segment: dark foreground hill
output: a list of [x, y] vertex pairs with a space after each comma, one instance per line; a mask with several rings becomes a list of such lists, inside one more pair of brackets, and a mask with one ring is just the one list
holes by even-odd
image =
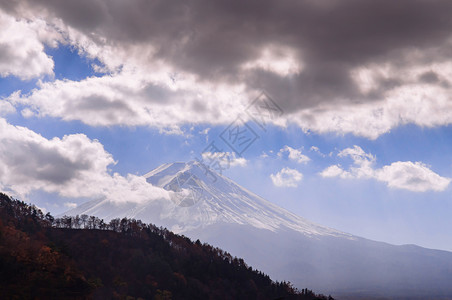
[[305, 288], [300, 292], [294, 289], [289, 283], [272, 281], [268, 276], [250, 267], [241, 259], [236, 258], [218, 248], [174, 234], [165, 229], [131, 219], [113, 220], [107, 224], [95, 217], [67, 218], [55, 219], [49, 214], [45, 215], [38, 209], [0, 193], [0, 294], [3, 299], [329, 299], [315, 294]]

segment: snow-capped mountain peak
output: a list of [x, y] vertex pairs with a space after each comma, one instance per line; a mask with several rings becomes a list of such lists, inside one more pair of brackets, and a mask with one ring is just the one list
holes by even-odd
[[70, 215], [81, 214], [93, 214], [107, 220], [118, 217], [134, 218], [166, 227], [178, 233], [182, 233], [214, 224], [228, 223], [226, 224], [248, 225], [256, 228], [269, 230], [274, 232], [280, 230], [294, 230], [309, 236], [322, 235], [339, 236], [353, 239], [353, 236], [325, 227], [310, 222], [256, 195], [224, 176], [196, 161], [185, 163], [181, 162], [164, 164], [144, 175], [147, 182], [173, 192], [170, 201], [152, 201], [145, 203], [130, 203], [120, 204], [111, 202], [107, 199], [88, 202], [66, 213]]
[[187, 163], [175, 163], [162, 165], [143, 176], [150, 183], [175, 192], [174, 201], [175, 206], [167, 217], [177, 216], [180, 223], [181, 229], [186, 228], [200, 227], [220, 222], [240, 224], [273, 231], [289, 229], [295, 230], [308, 235], [336, 235], [352, 237], [338, 231], [314, 224], [281, 208], [249, 191], [226, 177], [205, 166], [201, 162], [192, 161]]
[[165, 227], [176, 233], [181, 233], [193, 239], [198, 239], [225, 250], [236, 256], [243, 258], [254, 267], [264, 271], [277, 280], [289, 280], [295, 283], [298, 288], [309, 286], [328, 293], [333, 292], [339, 295], [345, 291], [362, 297], [389, 294], [403, 296], [410, 290], [410, 295], [422, 295], [422, 299], [432, 298], [431, 290], [441, 290], [448, 295], [452, 294], [450, 286], [450, 274], [452, 274], [452, 254], [413, 246], [395, 246], [350, 235], [314, 223], [287, 211], [249, 191], [228, 178], [208, 169], [198, 162], [164, 164], [143, 176], [148, 183], [170, 191], [171, 197], [157, 200], [151, 194], [148, 202], [114, 202], [107, 199], [88, 202], [66, 213], [68, 215], [84, 214], [97, 216], [107, 221], [114, 218], [133, 218]]

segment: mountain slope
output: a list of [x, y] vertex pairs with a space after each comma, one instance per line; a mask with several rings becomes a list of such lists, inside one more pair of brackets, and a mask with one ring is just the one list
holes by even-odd
[[224, 223], [246, 225], [261, 229], [266, 229], [274, 232], [283, 229], [290, 229], [310, 236], [325, 235], [354, 239], [354, 236], [339, 231], [315, 224], [288, 211], [283, 209], [245, 189], [226, 177], [216, 173], [214, 178], [206, 172], [200, 163], [195, 162], [175, 163], [162, 165], [144, 176], [149, 183], [173, 191], [171, 204], [166, 201], [152, 201], [144, 203], [130, 203], [114, 204], [107, 199], [91, 201], [67, 212], [68, 215], [83, 214], [92, 214], [106, 219], [110, 219], [119, 216], [124, 216], [163, 224], [175, 232], [184, 232], [198, 228], [202, 228], [213, 224]]
[[396, 246], [368, 240], [312, 223], [283, 209], [245, 189], [224, 176], [206, 171], [198, 162], [165, 164], [145, 175], [148, 182], [173, 192], [171, 200], [151, 201], [144, 203], [130, 203], [116, 204], [106, 200], [89, 202], [67, 213], [68, 215], [83, 214], [93, 214], [106, 219], [125, 216], [144, 220], [165, 227], [193, 238], [211, 243], [247, 260], [250, 264], [262, 270], [278, 280], [289, 280], [299, 287], [309, 286], [324, 293], [329, 293], [342, 298], [368, 298], [372, 296], [394, 298], [405, 297], [409, 299], [430, 297], [447, 299], [452, 297], [452, 253], [427, 249], [415, 246]]
[[0, 193], [0, 291], [1, 299], [274, 299], [327, 300], [325, 296], [317, 295], [306, 289], [301, 293], [297, 292], [288, 283], [275, 283], [266, 275], [249, 267], [242, 259], [234, 258], [222, 250], [199, 242], [195, 242], [166, 230], [134, 220], [124, 220], [107, 224], [96, 218], [88, 218], [93, 221], [81, 225], [76, 218], [55, 219], [49, 214], [43, 215], [40, 210]]

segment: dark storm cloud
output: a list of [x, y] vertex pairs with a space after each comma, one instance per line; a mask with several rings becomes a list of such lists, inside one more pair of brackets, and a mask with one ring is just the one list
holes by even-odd
[[[391, 63], [400, 67], [415, 65], [421, 62], [408, 60], [406, 56], [409, 51], [416, 50], [422, 54], [416, 58], [425, 62], [431, 60], [449, 60], [451, 53], [447, 43], [452, 25], [452, 2], [443, 0], [400, 0], [282, 1], [183, 1], [179, 2], [135, 0], [131, 1], [71, 1], [39, 0], [32, 3], [33, 7], [39, 4], [53, 15], [63, 19], [66, 23], [90, 36], [94, 33], [106, 37], [109, 44], [126, 48], [130, 45], [152, 45], [157, 48], [156, 56], [183, 70], [197, 74], [201, 80], [216, 81], [245, 82], [249, 88], [265, 89], [277, 97], [285, 109], [294, 110], [312, 106], [321, 102], [342, 99], [357, 101], [371, 100], [381, 97], [386, 91], [403, 84], [403, 79], [395, 77], [380, 80], [371, 92], [363, 95], [351, 77], [350, 71], [357, 67], [369, 64]], [[264, 70], [253, 70], [243, 71], [240, 67], [246, 62], [256, 59], [264, 48], [271, 45], [280, 45], [292, 48], [298, 58], [304, 63], [303, 73], [284, 77]], [[419, 79], [433, 84], [431, 75]], [[155, 57], [142, 57], [150, 60]]]
[[104, 113], [110, 111], [120, 110], [124, 113], [127, 113], [130, 117], [134, 117], [135, 115], [134, 111], [129, 107], [126, 103], [119, 100], [112, 100], [105, 97], [101, 95], [92, 95], [87, 99], [80, 99], [80, 101], [76, 103], [73, 103], [71, 109], [86, 111], [88, 112], [93, 111], [98, 111]]
[[419, 78], [420, 81], [426, 83], [436, 83], [440, 81], [438, 74], [432, 71], [430, 71], [422, 74]]
[[73, 161], [59, 152], [57, 148], [45, 147], [33, 141], [23, 141], [20, 143], [15, 140], [13, 141], [5, 139], [2, 149], [15, 149], [10, 152], [8, 156], [3, 157], [2, 161], [4, 165], [9, 166], [11, 172], [11, 176], [19, 176], [18, 180], [27, 180], [30, 178], [36, 179], [53, 184], [62, 184], [78, 176], [80, 171], [92, 168], [92, 162], [81, 159]]

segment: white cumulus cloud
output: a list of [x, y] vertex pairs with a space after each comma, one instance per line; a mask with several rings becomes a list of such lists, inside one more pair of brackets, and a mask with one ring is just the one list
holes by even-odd
[[203, 162], [210, 166], [212, 164], [219, 163], [223, 168], [236, 167], [234, 166], [244, 167], [246, 166], [248, 162], [245, 158], [236, 156], [235, 152], [203, 152], [202, 155]]
[[420, 162], [403, 161], [394, 162], [381, 168], [375, 168], [376, 157], [369, 153], [364, 152], [363, 149], [356, 145], [352, 148], [347, 148], [341, 151], [338, 155], [340, 157], [351, 157], [354, 163], [348, 170], [343, 169], [340, 165], [333, 165], [323, 170], [320, 174], [323, 177], [337, 177], [345, 179], [352, 179], [371, 178], [386, 183], [388, 187], [409, 190], [415, 192], [438, 191], [444, 191], [449, 185], [452, 179], [440, 176], [429, 168], [430, 167]]
[[395, 162], [376, 171], [375, 177], [381, 181], [386, 182], [389, 187], [411, 190], [417, 192], [424, 192], [429, 190], [438, 191], [442, 191], [446, 189], [451, 181], [451, 179], [443, 177], [430, 170], [428, 166], [420, 162], [402, 162]]
[[103, 146], [99, 141], [89, 139], [85, 134], [76, 134], [66, 135], [62, 138], [47, 139], [40, 135], [26, 128], [9, 124], [5, 120], [0, 118], [0, 189], [25, 199], [32, 191], [41, 190], [52, 193], [56, 193], [63, 197], [76, 198], [107, 198], [116, 202], [122, 202], [126, 201], [139, 202], [156, 199], [169, 198], [168, 192], [146, 182], [144, 178], [130, 174], [124, 177], [117, 173], [111, 174], [108, 167], [115, 164], [112, 155], [104, 150]]
[[16, 110], [12, 104], [4, 100], [0, 99], [0, 116], [7, 115], [7, 114], [16, 112]]
[[9, 96], [7, 100], [16, 105], [27, 105], [22, 114], [26, 117], [32, 116], [61, 118], [66, 121], [79, 120], [91, 126], [108, 126], [117, 125], [140, 126], [150, 126], [162, 129], [172, 129], [168, 132], [173, 132], [182, 125], [203, 123], [216, 124], [228, 124], [244, 111], [246, 102], [242, 96], [233, 97], [230, 89], [198, 84], [189, 78], [174, 85], [165, 71], [156, 69], [151, 73], [146, 74], [131, 70], [124, 70], [118, 73], [101, 77], [91, 77], [80, 81], [58, 80], [51, 82], [40, 83], [39, 88], [26, 95], [17, 92]]
[[52, 32], [43, 20], [37, 19], [33, 21], [21, 20], [15, 18], [5, 13], [0, 8], [0, 77], [5, 77], [11, 75], [16, 76], [22, 79], [29, 79], [45, 75], [53, 75], [54, 61], [44, 51], [45, 43], [54, 45], [55, 39], [51, 38]]
[[297, 187], [299, 182], [302, 180], [303, 176], [299, 171], [286, 167], [285, 167], [275, 174], [271, 174], [270, 177], [274, 185], [278, 187]]

